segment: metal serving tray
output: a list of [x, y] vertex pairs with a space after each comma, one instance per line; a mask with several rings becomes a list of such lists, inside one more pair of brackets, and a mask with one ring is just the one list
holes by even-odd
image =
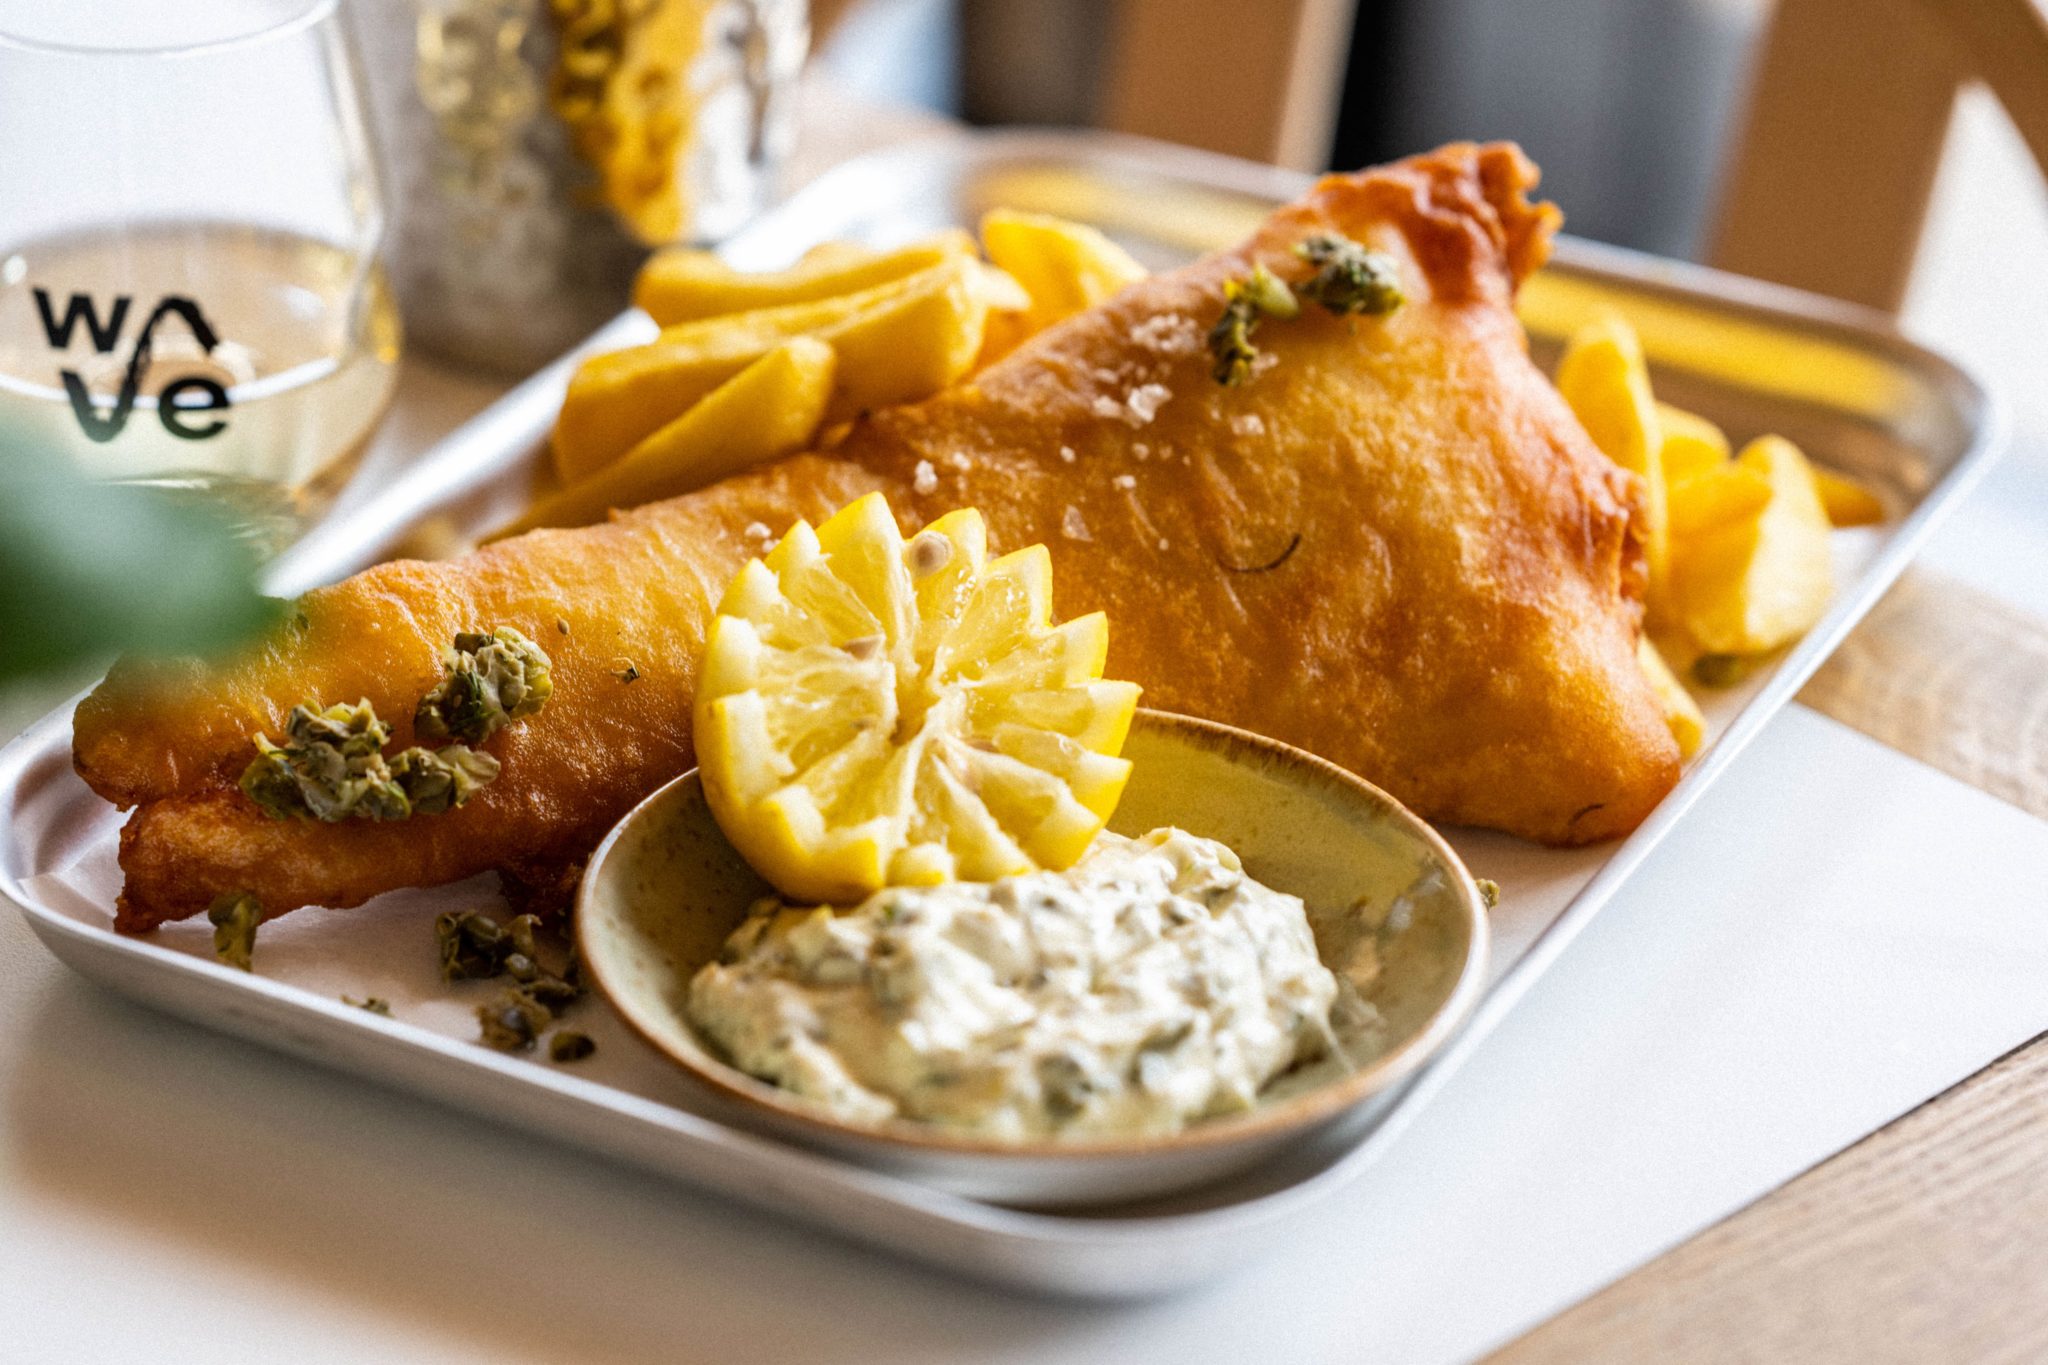
[[[145, 940], [111, 932], [112, 844], [121, 818], [71, 773], [69, 706], [44, 719], [0, 753], [0, 887], [59, 958], [112, 988], [222, 1030], [463, 1107], [979, 1278], [1039, 1292], [1121, 1298], [1181, 1287], [1248, 1255], [1311, 1203], [1361, 1176], [1645, 859], [1895, 578], [1935, 521], [1979, 473], [1995, 441], [1987, 397], [1952, 364], [1896, 335], [1876, 314], [1686, 265], [1568, 240], [1525, 292], [1524, 311], [1539, 356], [1578, 320], [1613, 307], [1638, 325], [1662, 396], [1720, 420], [1738, 440], [1771, 429], [1881, 488], [1896, 514], [1884, 527], [1837, 534], [1842, 584], [1827, 617], [1771, 670], [1709, 700], [1710, 744], [1651, 818], [1625, 842], [1588, 850], [1547, 850], [1479, 831], [1452, 836], [1470, 866], [1503, 884], [1491, 989], [1460, 1037], [1416, 1079], [1383, 1100], [1365, 1130], [1298, 1151], [1218, 1187], [1144, 1206], [1063, 1215], [980, 1204], [751, 1133], [589, 1004], [579, 1022], [600, 1039], [599, 1056], [570, 1070], [476, 1046], [470, 1006], [433, 978], [425, 920], [489, 893], [481, 884], [394, 893], [347, 914], [297, 914], [265, 928], [258, 976], [214, 964], [203, 926], [172, 926]], [[1306, 181], [1266, 167], [1102, 135], [1010, 134], [932, 142], [862, 159], [827, 175], [731, 243], [726, 254], [742, 266], [779, 266], [823, 238], [900, 241], [1007, 203], [1098, 223], [1156, 266], [1232, 241]], [[317, 530], [276, 566], [272, 588], [292, 594], [424, 543], [500, 525], [524, 500], [574, 355], [536, 375], [346, 516]], [[652, 332], [644, 316], [624, 315], [578, 352], [625, 344]], [[338, 1003], [342, 991], [391, 997], [399, 1018], [387, 1020]]]

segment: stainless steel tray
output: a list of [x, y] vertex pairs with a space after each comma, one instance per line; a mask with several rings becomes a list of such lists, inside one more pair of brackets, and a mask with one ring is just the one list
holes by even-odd
[[[1120, 1298], [1181, 1287], [1251, 1254], [1308, 1205], [1361, 1176], [1652, 851], [1894, 579], [1937, 518], [1980, 472], [1994, 444], [1995, 417], [1984, 394], [1952, 364], [1896, 335], [1881, 318], [1843, 305], [1667, 261], [1569, 241], [1525, 292], [1524, 313], [1539, 354], [1596, 309], [1618, 308], [1639, 326], [1663, 396], [1716, 418], [1738, 439], [1772, 429], [1881, 487], [1897, 515], [1883, 528], [1837, 534], [1843, 581], [1827, 617], [1782, 661], [1742, 689], [1709, 699], [1710, 744], [1651, 818], [1625, 842], [1591, 850], [1546, 850], [1477, 831], [1452, 836], [1470, 866], [1503, 884], [1491, 989], [1463, 1033], [1437, 1061], [1340, 1140], [1303, 1148], [1227, 1184], [1165, 1202], [1078, 1215], [1015, 1210], [963, 1199], [749, 1133], [604, 1019], [592, 1068], [566, 1071], [477, 1047], [467, 1005], [451, 1001], [386, 1020], [340, 1004], [336, 993], [385, 981], [433, 994], [421, 928], [438, 907], [482, 894], [476, 886], [398, 893], [346, 914], [292, 916], [265, 930], [262, 977], [213, 964], [201, 929], [174, 926], [145, 941], [114, 935], [106, 886], [119, 814], [90, 794], [69, 768], [69, 707], [50, 715], [0, 752], [0, 886], [52, 951], [86, 976], [178, 1014], [372, 1079], [424, 1093], [965, 1274], [1037, 1292]], [[1305, 181], [1270, 168], [1103, 135], [1008, 134], [913, 147], [866, 158], [828, 175], [731, 243], [726, 254], [744, 266], [778, 266], [825, 237], [890, 241], [976, 218], [998, 202], [1097, 222], [1157, 266], [1230, 242]], [[531, 378], [344, 520], [321, 527], [275, 567], [273, 588], [294, 593], [436, 538], [490, 529], [523, 503], [574, 355]], [[652, 332], [645, 317], [623, 316], [580, 350], [618, 346]]]

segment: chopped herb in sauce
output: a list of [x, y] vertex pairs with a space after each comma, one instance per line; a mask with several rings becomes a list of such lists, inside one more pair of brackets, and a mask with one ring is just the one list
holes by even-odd
[[420, 701], [414, 716], [415, 731], [424, 736], [459, 740], [436, 750], [415, 746], [387, 758], [383, 751], [391, 732], [368, 700], [318, 709], [295, 706], [286, 724], [286, 742], [278, 745], [261, 733], [254, 738], [257, 754], [240, 776], [240, 790], [275, 819], [300, 818], [332, 823], [348, 819], [397, 820], [416, 814], [438, 814], [459, 807], [500, 775], [498, 759], [472, 748], [506, 725], [540, 711], [552, 693], [551, 662], [542, 648], [512, 628], [502, 626], [490, 632], [459, 633], [444, 660], [447, 676]]
[[1497, 882], [1484, 878], [1478, 878], [1476, 883], [1485, 907], [1490, 910], [1498, 906], [1501, 898], [1501, 890]]
[[1715, 688], [1728, 688], [1738, 685], [1748, 677], [1755, 668], [1756, 662], [1752, 657], [1723, 653], [1703, 654], [1693, 662], [1690, 672], [1695, 681], [1704, 686]]
[[638, 680], [642, 675], [636, 664], [630, 658], [622, 658], [617, 661], [617, 665], [611, 670], [613, 676], [619, 679], [623, 684], [630, 684]]
[[360, 999], [344, 994], [339, 997], [344, 1004], [361, 1009], [373, 1014], [388, 1018], [392, 1017], [392, 1010], [388, 1001], [374, 996], [365, 997]]
[[213, 901], [207, 912], [208, 921], [214, 926], [213, 942], [216, 960], [245, 971], [252, 971], [253, 948], [257, 929], [264, 917], [262, 906], [255, 896], [244, 892], [224, 894]]
[[382, 751], [390, 732], [367, 699], [352, 706], [339, 704], [318, 711], [303, 705], [294, 708], [286, 724], [286, 743], [278, 745], [261, 733], [254, 738], [257, 754], [240, 777], [239, 789], [274, 819], [301, 818], [333, 823], [349, 819], [401, 820], [414, 814], [437, 814], [461, 805], [499, 775], [498, 760], [458, 744], [435, 750], [413, 747], [387, 759]]
[[513, 952], [536, 962], [539, 957], [535, 935], [541, 924], [539, 917], [532, 914], [519, 914], [506, 923], [505, 930]]
[[1231, 388], [1247, 381], [1257, 369], [1261, 353], [1251, 338], [1264, 318], [1291, 319], [1299, 315], [1302, 298], [1315, 302], [1331, 313], [1378, 315], [1392, 311], [1404, 301], [1395, 260], [1336, 233], [1316, 233], [1296, 245], [1295, 254], [1317, 268], [1306, 282], [1291, 288], [1259, 264], [1248, 276], [1226, 282], [1224, 310], [1208, 333], [1208, 347], [1214, 359], [1212, 374], [1217, 383]]
[[595, 1043], [587, 1034], [575, 1029], [562, 1028], [555, 1031], [549, 1038], [549, 1058], [556, 1063], [567, 1063], [582, 1060], [592, 1055], [596, 1049]]
[[521, 984], [521, 989], [532, 998], [558, 1011], [565, 1009], [581, 997], [584, 992], [580, 986], [542, 971], [530, 981]]
[[1316, 302], [1333, 314], [1381, 315], [1392, 311], [1404, 301], [1395, 260], [1386, 254], [1370, 250], [1348, 238], [1333, 233], [1317, 233], [1296, 244], [1295, 254], [1318, 268], [1314, 276], [1296, 288], [1298, 294]]
[[1293, 318], [1299, 313], [1299, 305], [1290, 288], [1261, 265], [1256, 265], [1248, 277], [1226, 281], [1224, 310], [1208, 333], [1207, 344], [1214, 359], [1212, 374], [1217, 382], [1227, 387], [1240, 385], [1250, 378], [1260, 353], [1250, 339], [1263, 317]]
[[504, 726], [539, 712], [552, 694], [551, 659], [540, 646], [513, 628], [500, 626], [489, 632], [460, 632], [444, 656], [445, 677], [420, 701], [414, 717], [415, 729], [422, 737], [455, 739], [469, 745], [479, 745]]
[[521, 987], [512, 987], [492, 1001], [477, 1007], [476, 1016], [479, 1022], [480, 1042], [503, 1051], [529, 1050], [541, 1034], [553, 1020], [554, 1012], [546, 1005], [535, 999]]
[[414, 747], [401, 752], [388, 762], [391, 774], [407, 798], [412, 814], [435, 814], [461, 806], [498, 776], [500, 768], [497, 758], [456, 743], [437, 750]]
[[400, 819], [410, 813], [410, 804], [381, 753], [390, 731], [366, 699], [353, 706], [337, 704], [318, 711], [304, 705], [294, 707], [285, 725], [285, 743], [280, 746], [261, 733], [254, 738], [257, 754], [240, 777], [240, 790], [275, 819], [306, 818], [332, 823], [351, 818]]
[[512, 984], [495, 999], [477, 1007], [481, 1042], [506, 1051], [529, 1049], [552, 1022], [584, 994], [573, 949], [564, 975], [557, 976], [544, 967], [536, 937], [541, 921], [533, 915], [520, 915], [502, 924], [486, 914], [471, 912], [446, 912], [435, 920], [435, 935], [443, 979], [450, 982], [510, 977]]
[[490, 979], [502, 973], [504, 959], [511, 950], [509, 935], [494, 919], [478, 912], [452, 912], [445, 912], [435, 919], [434, 930], [443, 981]]

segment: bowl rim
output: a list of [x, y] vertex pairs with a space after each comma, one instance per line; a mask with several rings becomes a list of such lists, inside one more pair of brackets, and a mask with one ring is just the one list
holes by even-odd
[[[620, 818], [592, 853], [576, 894], [575, 935], [579, 964], [617, 1015], [650, 1046], [695, 1081], [722, 1097], [840, 1145], [867, 1145], [933, 1154], [1017, 1160], [1119, 1158], [1222, 1147], [1316, 1127], [1409, 1078], [1440, 1053], [1469, 1017], [1483, 991], [1491, 944], [1490, 919], [1479, 886], [1456, 852], [1434, 827], [1375, 784], [1306, 750], [1232, 725], [1175, 712], [1139, 707], [1135, 722], [1188, 734], [1210, 749], [1253, 748], [1320, 785], [1345, 789], [1379, 809], [1448, 870], [1468, 922], [1468, 950], [1449, 993], [1421, 1028], [1368, 1064], [1276, 1104], [1195, 1121], [1172, 1133], [1012, 1139], [967, 1136], [913, 1120], [893, 1119], [871, 1125], [839, 1118], [821, 1105], [723, 1062], [706, 1042], [697, 1042], [702, 1059], [674, 1051], [639, 1017], [628, 996], [607, 983], [600, 957], [590, 951], [588, 905], [599, 875], [628, 826], [699, 773], [694, 767], [656, 789]], [[699, 1032], [684, 1014], [681, 1022], [693, 1036]]]

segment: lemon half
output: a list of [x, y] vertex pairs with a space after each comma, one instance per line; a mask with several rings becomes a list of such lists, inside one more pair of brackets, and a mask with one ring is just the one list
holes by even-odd
[[694, 730], [704, 792], [721, 829], [756, 870], [786, 896], [805, 902], [851, 903], [885, 886], [977, 881], [1072, 865], [1116, 807], [1131, 766], [1119, 756], [1141, 690], [1134, 684], [1102, 679], [1109, 625], [1101, 612], [1053, 624], [1050, 557], [1040, 544], [989, 561], [984, 521], [973, 508], [949, 513], [905, 541], [884, 498], [874, 493], [844, 508], [815, 530], [800, 520], [765, 558], [751, 561], [731, 583], [710, 629], [696, 694]]

